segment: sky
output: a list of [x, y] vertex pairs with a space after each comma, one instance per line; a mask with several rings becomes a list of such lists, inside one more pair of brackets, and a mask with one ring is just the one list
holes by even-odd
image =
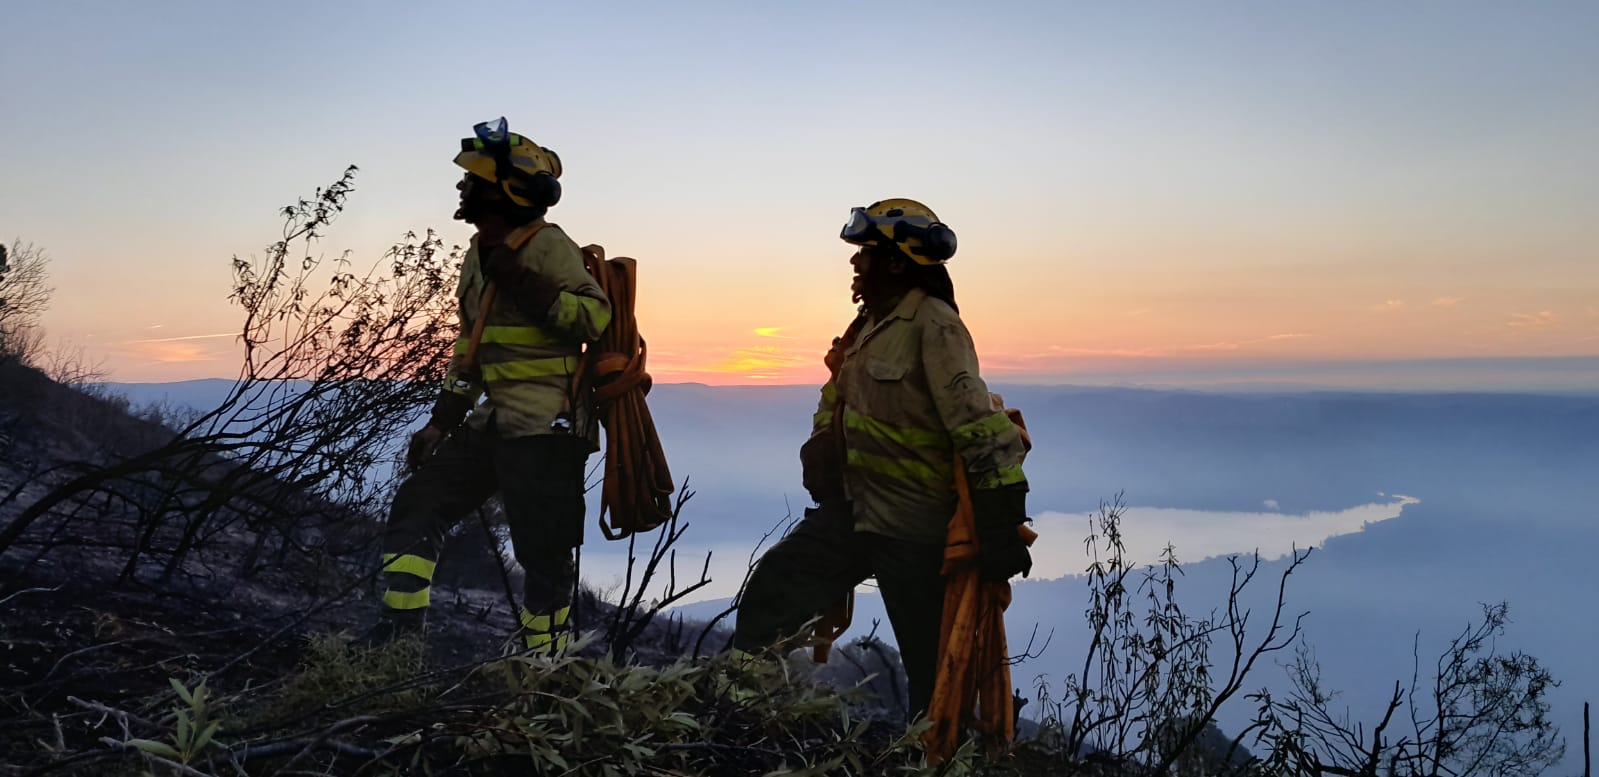
[[465, 243], [469, 229], [453, 221], [456, 145], [475, 123], [504, 114], [514, 129], [561, 153], [565, 196], [550, 217], [576, 239], [640, 261], [639, 318], [658, 381], [816, 383], [823, 351], [850, 319], [848, 247], [836, 237], [851, 207], [898, 195], [927, 202], [960, 236], [949, 268], [990, 382], [1253, 383], [1430, 387], [1599, 388], [1599, 18], [1596, 3], [933, 2], [897, 7], [841, 3], [500, 3], [466, 12], [445, 3], [57, 2], [7, 5], [0, 56], [0, 235], [47, 249], [56, 298], [44, 322], [52, 345], [81, 347], [120, 381], [159, 381], [235, 375], [240, 313], [228, 303], [230, 257], [259, 255], [281, 226], [274, 211], [359, 165], [351, 205], [320, 246], [371, 263], [408, 230], [439, 229], [448, 243]]

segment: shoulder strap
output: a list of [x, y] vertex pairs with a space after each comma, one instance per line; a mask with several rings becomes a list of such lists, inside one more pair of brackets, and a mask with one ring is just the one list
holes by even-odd
[[847, 328], [844, 334], [834, 339], [828, 352], [824, 357], [824, 362], [828, 369], [831, 377], [836, 378], [838, 371], [842, 364], [845, 352], [852, 346], [864, 329], [867, 319], [866, 313], [862, 310]]
[[551, 222], [544, 222], [535, 225], [531, 224], [521, 226], [511, 232], [503, 243], [514, 250], [519, 250], [536, 236], [541, 231], [549, 227], [559, 227]]
[[[465, 354], [465, 364], [467, 369], [475, 366], [477, 353], [489, 313], [497, 292], [494, 282], [490, 279], [484, 290]], [[512, 231], [503, 244], [513, 250], [519, 250], [543, 229], [554, 225], [548, 222], [524, 225]]]

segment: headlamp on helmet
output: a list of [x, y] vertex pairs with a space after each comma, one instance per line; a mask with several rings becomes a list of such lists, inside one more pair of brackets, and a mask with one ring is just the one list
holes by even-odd
[[504, 144], [508, 137], [508, 122], [503, 116], [491, 121], [478, 123], [474, 127], [474, 135], [486, 144]]
[[460, 151], [454, 159], [456, 164], [471, 173], [492, 183], [498, 183], [514, 204], [529, 208], [546, 208], [554, 205], [560, 200], [561, 188], [558, 179], [562, 172], [561, 161], [553, 150], [540, 146], [527, 137], [509, 132], [506, 119], [501, 117], [473, 126], [474, 137], [460, 139]]

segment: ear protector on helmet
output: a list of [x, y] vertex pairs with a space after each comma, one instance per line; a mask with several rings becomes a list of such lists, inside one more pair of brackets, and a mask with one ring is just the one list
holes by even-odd
[[920, 264], [943, 264], [953, 257], [957, 248], [956, 234], [924, 205], [913, 200], [899, 198], [876, 202], [869, 206], [853, 208], [849, 219], [839, 236], [847, 242], [858, 245], [881, 244], [885, 238], [908, 257]]
[[547, 208], [556, 205], [561, 198], [562, 190], [560, 182], [552, 174], [541, 171], [530, 175], [522, 170], [513, 168], [513, 172], [502, 178], [502, 187], [508, 195], [529, 200], [537, 206]]
[[[897, 224], [895, 230], [895, 242], [904, 244], [910, 236], [919, 238], [920, 246], [910, 246], [911, 253], [939, 263], [945, 262], [956, 254], [957, 240], [954, 231], [942, 222], [934, 222], [925, 227], [916, 227], [902, 221]], [[905, 233], [905, 239], [899, 236]]]
[[480, 123], [474, 126], [474, 137], [461, 139], [461, 152], [456, 159], [457, 164], [485, 179], [500, 184], [501, 189], [515, 204], [525, 207], [549, 208], [559, 202], [562, 190], [558, 178], [561, 173], [561, 161], [554, 151], [518, 134], [508, 132], [506, 120], [502, 117], [491, 122]]

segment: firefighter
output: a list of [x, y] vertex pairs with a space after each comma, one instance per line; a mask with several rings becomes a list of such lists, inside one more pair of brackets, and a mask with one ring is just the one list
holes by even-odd
[[[472, 138], [463, 139], [454, 163], [466, 171], [458, 185], [460, 206], [454, 217], [477, 228], [464, 259], [457, 288], [461, 333], [448, 372], [427, 424], [412, 436], [407, 455], [408, 473], [392, 503], [382, 557], [385, 582], [381, 617], [359, 642], [370, 647], [422, 629], [430, 597], [430, 585], [445, 535], [453, 525], [498, 492], [504, 506], [514, 552], [526, 575], [519, 637], [528, 650], [549, 655], [564, 649], [570, 637], [571, 597], [575, 582], [574, 549], [581, 544], [585, 511], [584, 476], [586, 459], [599, 445], [590, 405], [575, 394], [574, 380], [585, 343], [596, 341], [611, 320], [611, 304], [585, 268], [579, 246], [544, 216], [560, 200], [562, 163], [554, 152], [507, 130], [504, 118], [478, 125]], [[472, 348], [472, 332], [482, 324], [479, 343]]]
[[1002, 581], [1031, 570], [1031, 557], [1016, 528], [1026, 520], [1027, 481], [1020, 465], [1025, 451], [1020, 429], [993, 402], [979, 370], [973, 341], [959, 315], [946, 263], [956, 252], [956, 236], [928, 207], [910, 199], [889, 199], [853, 211], [840, 237], [859, 248], [851, 260], [855, 271], [852, 288], [860, 313], [825, 357], [832, 377], [823, 387], [811, 435], [800, 451], [805, 486], [815, 502], [798, 525], [759, 560], [740, 605], [733, 644], [736, 653], [754, 654], [792, 636], [871, 575], [876, 577], [908, 678], [910, 717], [925, 712], [933, 691], [944, 591], [941, 569], [947, 527], [956, 506], [952, 462], [957, 452], [966, 464], [979, 539], [981, 577]]

